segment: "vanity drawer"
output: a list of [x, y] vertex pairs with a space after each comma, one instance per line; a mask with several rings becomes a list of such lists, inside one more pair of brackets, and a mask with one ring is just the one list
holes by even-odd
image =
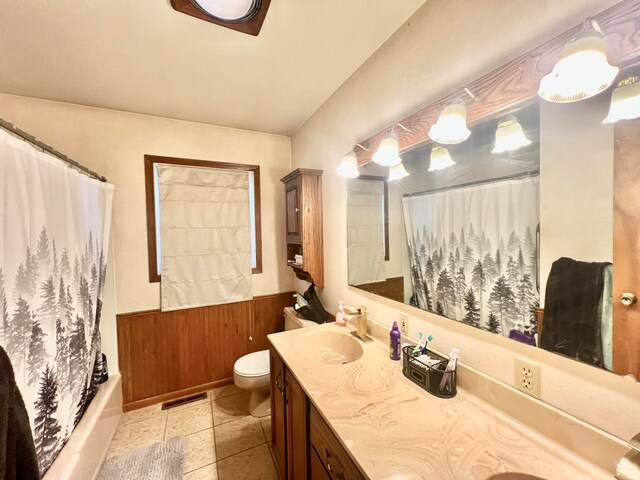
[[[358, 469], [324, 420], [314, 407], [312, 406], [310, 410], [310, 438], [311, 448], [310, 455], [312, 456], [317, 454], [319, 462], [322, 463], [330, 478], [336, 480], [360, 480], [365, 478]], [[317, 471], [312, 466], [312, 480], [315, 480], [314, 472]]]

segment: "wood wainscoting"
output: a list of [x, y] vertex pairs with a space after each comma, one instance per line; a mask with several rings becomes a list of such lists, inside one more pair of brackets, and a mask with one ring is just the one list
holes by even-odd
[[400, 302], [404, 304], [404, 277], [396, 277], [392, 278], [388, 278], [384, 281], [358, 285], [354, 287]]
[[122, 378], [124, 410], [127, 411], [190, 394], [233, 382], [233, 367], [236, 360], [247, 353], [268, 349], [267, 334], [284, 330], [283, 308], [295, 304], [294, 291], [256, 297], [251, 300], [229, 304], [165, 312], [154, 310], [117, 314], [117, 323], [119, 366]]

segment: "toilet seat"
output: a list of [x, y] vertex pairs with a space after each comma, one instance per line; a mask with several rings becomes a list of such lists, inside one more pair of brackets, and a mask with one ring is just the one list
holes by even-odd
[[258, 377], [266, 375], [269, 375], [270, 371], [269, 358], [269, 350], [262, 350], [264, 351], [253, 352], [242, 357], [235, 362], [234, 369], [234, 374], [244, 377]]

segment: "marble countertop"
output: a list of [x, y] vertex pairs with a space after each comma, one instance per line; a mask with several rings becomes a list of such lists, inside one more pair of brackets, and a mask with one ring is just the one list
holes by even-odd
[[443, 399], [430, 395], [406, 378], [402, 372], [402, 362], [389, 360], [387, 344], [377, 339], [373, 343], [363, 344], [363, 356], [350, 364], [328, 365], [315, 362], [300, 347], [299, 338], [320, 331], [331, 331], [350, 336], [351, 327], [339, 327], [333, 323], [295, 330], [268, 335], [269, 340], [361, 470], [371, 479], [465, 479], [522, 480], [540, 478], [552, 480], [600, 479], [614, 478], [575, 454], [497, 410], [459, 386], [457, 396], [451, 399]]

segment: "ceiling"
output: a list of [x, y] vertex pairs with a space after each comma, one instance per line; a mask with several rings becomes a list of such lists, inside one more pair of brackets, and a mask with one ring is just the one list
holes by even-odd
[[291, 134], [426, 0], [273, 0], [259, 36], [254, 37], [208, 23], [175, 11], [167, 0], [49, 0], [0, 0], [0, 92], [279, 134]]

